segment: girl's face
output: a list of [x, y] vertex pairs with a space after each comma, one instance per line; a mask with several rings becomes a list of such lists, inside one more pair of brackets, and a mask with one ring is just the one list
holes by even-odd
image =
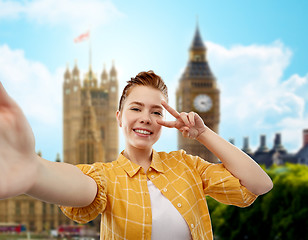
[[126, 141], [126, 148], [147, 149], [152, 148], [152, 146], [159, 138], [161, 134], [162, 126], [157, 123], [155, 120], [163, 118], [164, 112], [163, 106], [161, 104], [161, 99], [166, 100], [163, 95], [160, 91], [151, 87], [143, 86], [136, 86], [131, 89], [125, 101], [121, 111], [117, 111], [117, 119], [120, 127], [122, 127], [123, 131]]

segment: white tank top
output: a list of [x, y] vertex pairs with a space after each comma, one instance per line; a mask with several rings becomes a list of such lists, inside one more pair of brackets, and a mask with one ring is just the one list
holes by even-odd
[[151, 201], [152, 215], [152, 230], [151, 239], [154, 240], [192, 240], [190, 230], [185, 220], [175, 207], [172, 204], [149, 179], [147, 182]]

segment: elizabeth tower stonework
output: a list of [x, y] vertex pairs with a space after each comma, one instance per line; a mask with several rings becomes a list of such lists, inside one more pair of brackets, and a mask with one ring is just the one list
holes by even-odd
[[[182, 112], [182, 111], [187, 112], [193, 111], [198, 113], [201, 117], [206, 125], [215, 132], [218, 133], [220, 117], [220, 92], [217, 85], [216, 79], [209, 66], [207, 59], [207, 49], [201, 38], [198, 26], [197, 26], [194, 38], [191, 46], [189, 50], [189, 60], [185, 70], [180, 80], [176, 95], [176, 103], [177, 111]], [[181, 133], [178, 133], [178, 149], [184, 149], [188, 154], [197, 155], [210, 162], [218, 162], [217, 158], [205, 147], [197, 141], [184, 138]]]

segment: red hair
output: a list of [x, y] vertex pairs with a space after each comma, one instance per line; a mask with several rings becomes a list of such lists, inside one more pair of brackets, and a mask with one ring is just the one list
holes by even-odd
[[135, 78], [131, 78], [131, 80], [127, 81], [127, 84], [123, 90], [120, 100], [118, 109], [120, 112], [122, 108], [125, 100], [129, 94], [132, 88], [136, 86], [148, 86], [161, 91], [164, 96], [167, 102], [168, 100], [168, 91], [167, 87], [161, 77], [157, 75], [151, 70], [150, 71], [144, 72], [140, 72]]

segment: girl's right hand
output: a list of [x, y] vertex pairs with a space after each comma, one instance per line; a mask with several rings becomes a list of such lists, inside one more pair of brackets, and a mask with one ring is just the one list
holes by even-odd
[[39, 163], [39, 158], [35, 151], [35, 142], [32, 130], [25, 116], [20, 108], [13, 99], [9, 96], [0, 82], [0, 199], [15, 196], [24, 193], [34, 184], [37, 172], [37, 168]]

